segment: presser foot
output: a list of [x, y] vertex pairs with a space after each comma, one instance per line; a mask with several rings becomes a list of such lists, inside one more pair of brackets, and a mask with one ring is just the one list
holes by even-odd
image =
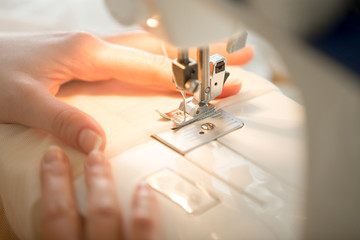
[[156, 110], [160, 116], [164, 118], [173, 122], [173, 126], [172, 129], [177, 129], [187, 125], [194, 122], [210, 117], [214, 115], [216, 110], [215, 106], [214, 106], [210, 104], [201, 104], [197, 103], [192, 97], [185, 100], [185, 106], [183, 102], [180, 104], [179, 108], [166, 113], [163, 113], [158, 110]]

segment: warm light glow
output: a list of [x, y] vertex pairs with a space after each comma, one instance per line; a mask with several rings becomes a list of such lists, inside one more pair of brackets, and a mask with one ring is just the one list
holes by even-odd
[[146, 23], [149, 27], [154, 28], [155, 28], [159, 25], [159, 21], [157, 19], [153, 18], [148, 18], [150, 19], [147, 19]]
[[188, 201], [182, 197], [179, 196], [175, 194], [170, 194], [169, 196], [171, 199], [182, 207], [183, 207], [186, 212], [191, 213], [193, 212], [189, 205], [188, 206]]

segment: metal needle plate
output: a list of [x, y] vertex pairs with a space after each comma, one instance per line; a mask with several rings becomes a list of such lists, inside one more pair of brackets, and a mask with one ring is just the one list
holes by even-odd
[[239, 119], [224, 111], [218, 108], [213, 116], [200, 120], [178, 129], [171, 130], [157, 134], [153, 134], [152, 137], [176, 151], [183, 155], [192, 150], [200, 146], [218, 138], [230, 132], [243, 127], [244, 123]]

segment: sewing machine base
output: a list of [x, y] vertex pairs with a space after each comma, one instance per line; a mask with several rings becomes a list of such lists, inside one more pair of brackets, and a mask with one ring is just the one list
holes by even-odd
[[224, 111], [218, 108], [211, 116], [201, 120], [197, 121], [178, 129], [171, 130], [157, 134], [153, 134], [152, 137], [179, 153], [183, 155], [192, 150], [200, 146], [218, 138], [228, 133], [241, 128], [244, 126], [244, 123], [239, 119]]

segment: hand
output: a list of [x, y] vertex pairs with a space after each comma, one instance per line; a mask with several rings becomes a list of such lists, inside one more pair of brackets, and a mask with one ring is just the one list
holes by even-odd
[[159, 222], [157, 218], [157, 202], [154, 194], [148, 185], [141, 184], [136, 188], [133, 198], [132, 209], [131, 226], [127, 232], [122, 223], [121, 209], [119, 205], [109, 163], [105, 159], [102, 153], [95, 151], [91, 152], [85, 162], [85, 176], [87, 192], [87, 196], [86, 217], [82, 223], [76, 203], [72, 182], [69, 162], [62, 150], [56, 147], [51, 147], [45, 155], [42, 161], [41, 168], [41, 176], [42, 194], [41, 198], [42, 206], [42, 228], [45, 239], [57, 240], [74, 239], [99, 239], [103, 240], [116, 239], [151, 240], [160, 239], [159, 228]]
[[[137, 34], [107, 39], [111, 41], [120, 43], [126, 46], [117, 46], [86, 33], [78, 32], [74, 33], [62, 33], [31, 35], [10, 35], [0, 36], [0, 123], [17, 123], [36, 128], [42, 129], [61, 139], [70, 145], [88, 154], [97, 145], [101, 145], [100, 149], [105, 149], [105, 133], [95, 120], [86, 114], [54, 97], [57, 93], [61, 85], [73, 79], [79, 79], [87, 81], [96, 81], [114, 79], [144, 86], [159, 87], [175, 91], [172, 81], [171, 60], [163, 56], [157, 55], [160, 42], [153, 39], [148, 35]], [[235, 55], [229, 59], [230, 64], [243, 63], [251, 59], [252, 50]], [[241, 84], [225, 84], [224, 94], [230, 95], [239, 91]], [[167, 46], [171, 58], [176, 54], [174, 49]], [[152, 54], [142, 50], [151, 50]], [[139, 48], [135, 49], [125, 45]]]

